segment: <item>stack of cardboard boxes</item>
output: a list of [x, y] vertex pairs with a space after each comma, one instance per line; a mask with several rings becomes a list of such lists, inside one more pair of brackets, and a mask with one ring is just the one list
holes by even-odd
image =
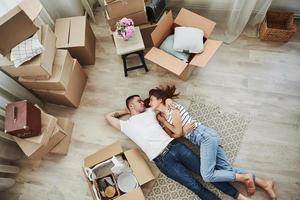
[[[20, 4], [11, 10], [6, 14], [0, 18], [0, 37], [5, 39], [0, 45], [0, 53], [5, 56], [0, 58], [0, 65], [1, 69], [14, 77], [18, 77], [19, 82], [39, 95], [44, 101], [67, 106], [78, 107], [87, 81], [87, 76], [82, 69], [80, 65], [87, 65], [94, 64], [95, 60], [95, 36], [85, 16], [72, 17], [72, 18], [57, 19], [55, 26], [55, 34], [48, 25], [42, 25], [38, 23], [37, 17], [42, 8], [42, 6], [39, 0], [23, 0]], [[15, 67], [11, 61], [9, 53], [13, 47], [35, 34], [36, 32], [44, 48], [43, 53], [24, 63], [20, 67]]]
[[42, 159], [48, 152], [61, 155], [67, 155], [71, 139], [74, 123], [66, 118], [57, 118], [44, 112], [45, 111], [41, 110], [41, 135], [33, 137], [27, 138], [21, 138], [13, 136], [13, 138], [25, 154], [29, 159]]

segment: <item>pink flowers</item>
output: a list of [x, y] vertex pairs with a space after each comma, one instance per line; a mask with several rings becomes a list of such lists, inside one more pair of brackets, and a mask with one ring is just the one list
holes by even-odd
[[133, 37], [135, 29], [134, 28], [134, 24], [133, 20], [125, 17], [123, 18], [119, 21], [116, 24], [116, 30], [119, 36], [120, 35], [125, 41], [131, 38], [132, 37]]

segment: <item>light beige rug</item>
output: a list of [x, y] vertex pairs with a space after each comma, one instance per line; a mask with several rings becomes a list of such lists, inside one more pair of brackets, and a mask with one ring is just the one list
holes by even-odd
[[[243, 136], [246, 131], [249, 121], [246, 117], [241, 115], [237, 113], [230, 113], [225, 111], [218, 106], [205, 103], [199, 96], [195, 96], [191, 98], [191, 103], [189, 108], [189, 112], [198, 120], [207, 126], [213, 128], [218, 131], [221, 137], [223, 147], [230, 162], [233, 163], [238, 153]], [[195, 194], [183, 186], [176, 182], [168, 178], [161, 173], [156, 180], [151, 191], [147, 196], [147, 200], [194, 200], [199, 199]], [[200, 176], [196, 175], [196, 178], [207, 188], [212, 191], [216, 194], [222, 199], [224, 199], [224, 194], [215, 188], [211, 184], [203, 182]], [[183, 139], [182, 142], [186, 143], [193, 151], [199, 154], [198, 147], [195, 146], [188, 141]]]

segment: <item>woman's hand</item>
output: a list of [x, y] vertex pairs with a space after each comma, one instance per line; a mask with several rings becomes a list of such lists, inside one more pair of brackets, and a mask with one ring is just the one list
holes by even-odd
[[186, 134], [192, 131], [196, 128], [196, 122], [192, 122], [187, 124], [183, 127], [183, 133]]
[[165, 115], [164, 114], [160, 112], [161, 113], [159, 113], [156, 115], [157, 119], [160, 123], [161, 124], [163, 125], [166, 121]]
[[165, 100], [165, 105], [166, 105], [168, 109], [176, 109], [176, 102], [169, 98]]

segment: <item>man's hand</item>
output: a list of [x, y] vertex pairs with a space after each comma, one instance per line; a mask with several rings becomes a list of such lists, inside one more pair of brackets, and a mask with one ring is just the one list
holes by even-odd
[[112, 112], [105, 114], [105, 118], [110, 125], [115, 128], [119, 130], [121, 129], [120, 124], [120, 120], [119, 118], [130, 113], [128, 111], [127, 109], [125, 110], [123, 110]]
[[189, 133], [195, 129], [196, 127], [196, 122], [192, 122], [187, 124], [183, 127], [183, 133], [185, 134]]

